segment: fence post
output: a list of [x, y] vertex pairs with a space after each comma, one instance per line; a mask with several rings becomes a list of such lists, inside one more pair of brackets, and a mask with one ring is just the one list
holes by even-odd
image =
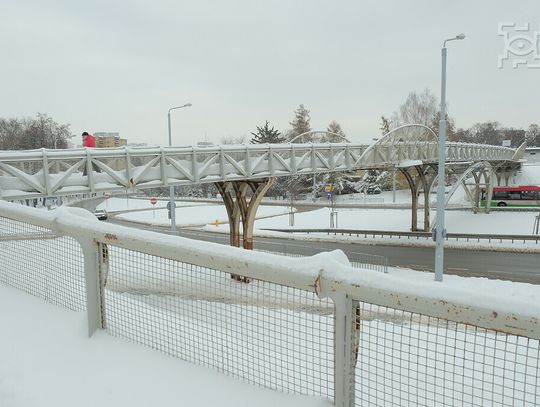
[[102, 307], [102, 291], [100, 274], [100, 265], [102, 262], [102, 245], [94, 240], [85, 240], [80, 242], [82, 247], [84, 258], [84, 266], [86, 293], [86, 300], [88, 327], [88, 335], [92, 336], [97, 329], [103, 328]]
[[350, 407], [354, 405], [354, 390], [355, 378], [354, 373], [355, 359], [357, 350], [353, 342], [356, 322], [356, 314], [353, 309], [354, 303], [348, 295], [336, 295], [333, 299], [335, 307], [334, 324], [335, 328], [334, 337], [334, 402], [336, 406], [343, 407]]

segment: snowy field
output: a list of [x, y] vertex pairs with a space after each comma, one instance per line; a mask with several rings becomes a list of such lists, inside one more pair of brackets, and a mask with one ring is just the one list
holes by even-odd
[[[513, 212], [493, 211], [488, 215], [481, 213], [475, 214], [466, 210], [446, 210], [445, 215], [446, 229], [450, 233], [511, 234], [532, 234], [536, 212]], [[338, 208], [338, 227], [346, 229], [395, 231], [410, 231], [411, 209], [392, 208], [388, 209], [372, 208]], [[216, 221], [221, 225], [216, 228], [207, 227], [206, 230], [226, 231], [228, 219], [224, 205], [189, 201], [177, 201], [176, 217], [178, 226], [216, 225]], [[164, 208], [168, 201], [159, 199], [155, 211], [149, 210], [152, 206], [147, 199], [135, 199], [111, 198], [105, 203], [100, 204], [99, 208], [106, 208], [110, 211], [130, 211], [117, 216], [123, 219], [158, 225], [168, 225], [170, 221]], [[257, 212], [256, 229], [289, 228], [289, 208], [285, 206], [269, 206], [261, 205]], [[295, 214], [295, 228], [330, 228], [330, 209], [320, 208]], [[337, 202], [348, 204], [370, 204], [370, 206], [380, 204], [388, 205], [393, 203], [393, 191], [385, 191], [378, 195], [355, 194], [337, 197]], [[524, 165], [510, 180], [511, 184], [517, 185], [540, 184], [540, 165]], [[451, 204], [458, 207], [468, 205], [464, 191], [460, 188], [452, 195]], [[410, 204], [410, 192], [406, 190], [397, 190], [395, 196], [395, 205]], [[418, 210], [418, 226], [423, 224], [423, 210]], [[437, 214], [433, 207], [430, 214], [432, 224]], [[330, 204], [326, 199], [320, 198], [316, 202]], [[430, 200], [433, 204], [436, 198], [434, 194]], [[145, 209], [139, 212], [131, 210]]]
[[[299, 391], [326, 389], [332, 389], [332, 358], [331, 353], [333, 318], [327, 303], [294, 291], [255, 281], [248, 285], [235, 282], [225, 273], [183, 266], [179, 263], [111, 247], [109, 253], [111, 260], [105, 295], [107, 333], [160, 351], [177, 358], [168, 357], [151, 350], [119, 340], [100, 332], [89, 340], [86, 335], [85, 314], [62, 310], [23, 293], [0, 286], [0, 309], [10, 309], [3, 320], [7, 333], [0, 338], [0, 401], [9, 406], [74, 405], [120, 405], [141, 406], [163, 404], [239, 406], [244, 405], [329, 405], [320, 399], [292, 397], [249, 386], [207, 369], [185, 363], [178, 358], [211, 367], [254, 384]], [[539, 359], [537, 341], [492, 333], [364, 303], [356, 377], [357, 400], [384, 400], [389, 405], [406, 405], [416, 400], [421, 406], [463, 400], [465, 404], [485, 405], [498, 397], [492, 391], [505, 394], [505, 402], [515, 397], [532, 406], [540, 396], [534, 380], [538, 375]], [[526, 304], [538, 304], [538, 286], [476, 278], [468, 279], [449, 275], [445, 280], [445, 294], [440, 297], [454, 301], [475, 291], [489, 294], [468, 302], [487, 307], [499, 296], [499, 308], [519, 313]], [[424, 286], [427, 293], [435, 283], [429, 274], [395, 269], [387, 275], [358, 269], [350, 279], [360, 282], [377, 280], [382, 288]], [[56, 273], [63, 273], [69, 289], [76, 252], [63, 251], [50, 261]], [[26, 256], [34, 263], [41, 257], [40, 250]], [[537, 314], [536, 305], [528, 307], [527, 314]]]
[[[461, 210], [448, 210], [445, 214], [446, 227], [449, 233], [512, 234], [531, 234], [537, 212], [527, 212], [493, 211], [489, 214], [479, 213], [474, 215], [471, 211]], [[345, 229], [395, 231], [410, 231], [411, 213], [410, 209], [347, 208], [338, 208], [338, 227]], [[209, 225], [206, 230], [224, 231], [228, 230], [228, 220], [226, 211], [223, 205], [182, 202], [178, 202], [179, 206], [176, 211], [177, 226], [186, 226]], [[289, 228], [289, 208], [278, 206], [269, 206], [261, 205], [257, 212], [256, 229], [272, 229]], [[295, 228], [330, 228], [330, 210], [326, 208], [320, 208], [309, 211], [295, 213]], [[123, 219], [151, 224], [162, 225], [170, 224], [166, 209], [156, 209], [155, 213], [151, 210], [136, 211], [116, 215]], [[119, 211], [127, 209], [124, 200], [118, 200], [115, 204], [115, 210]], [[420, 228], [423, 223], [423, 211], [419, 210], [418, 215], [418, 224]], [[435, 217], [435, 211], [431, 210], [431, 222]], [[221, 226], [215, 226], [216, 219]], [[133, 200], [129, 201], [130, 208]]]
[[330, 402], [318, 398], [297, 396], [273, 391], [243, 383], [212, 370], [173, 358], [142, 346], [124, 341], [101, 332], [88, 339], [85, 313], [64, 310], [22, 292], [0, 285], [0, 309], [9, 311], [2, 312], [2, 334], [0, 338], [0, 406], [11, 407], [41, 407], [45, 406], [66, 407], [124, 406], [137, 407], [182, 405], [187, 406], [210, 406], [233, 407], [255, 405], [262, 407], [284, 406], [331, 406]]
[[[164, 199], [158, 199], [154, 209], [149, 199], [141, 199], [125, 198], [113, 197], [98, 205], [97, 209], [104, 209], [111, 212], [129, 210], [135, 210], [139, 209], [144, 210], [149, 210], [162, 208], [166, 208], [166, 206], [169, 201]], [[188, 202], [176, 201], [177, 206], [190, 206], [205, 205], [204, 203], [192, 202]]]
[[[499, 212], [493, 211], [489, 214], [479, 213], [474, 215], [471, 211], [455, 210], [445, 211], [445, 225], [449, 233], [491, 233], [514, 234], [531, 234], [535, 218], [538, 213], [532, 212]], [[411, 209], [393, 209], [339, 208], [338, 213], [338, 227], [346, 229], [396, 231], [410, 231], [411, 221]], [[308, 212], [295, 213], [295, 228], [329, 228], [330, 211], [327, 207]], [[258, 219], [255, 223], [256, 229], [289, 228], [289, 220], [288, 215], [266, 219]], [[418, 211], [418, 226], [423, 226], [423, 211]], [[433, 209], [431, 216], [433, 222], [435, 213]]]
[[[0, 308], [4, 330], [0, 338], [0, 406], [18, 407], [57, 406], [145, 406], [152, 405], [265, 406], [324, 406], [332, 404], [320, 398], [295, 396], [250, 385], [198, 364], [227, 367], [219, 370], [253, 383], [283, 388], [301, 386], [293, 377], [305, 377], [306, 366], [313, 366], [318, 350], [324, 353], [332, 336], [314, 335], [317, 326], [332, 327], [332, 318], [327, 309], [312, 309], [288, 294], [286, 303], [278, 303], [269, 291], [260, 291], [254, 283], [240, 298], [231, 279], [177, 280], [164, 275], [169, 288], [153, 274], [149, 280], [142, 275], [131, 282], [124, 272], [131, 266], [134, 273], [141, 271], [137, 264], [126, 258], [114, 266], [108, 286], [108, 334], [102, 331], [89, 339], [86, 332], [86, 314], [62, 309], [19, 291], [0, 285]], [[456, 402], [466, 405], [511, 405], [512, 401], [520, 400], [517, 405], [539, 405], [540, 395], [535, 381], [540, 363], [538, 343], [511, 336], [500, 336], [461, 326], [442, 324], [366, 304], [364, 309], [357, 368], [356, 401], [361, 406], [375, 400], [390, 405], [431, 405]], [[489, 215], [450, 210], [445, 213], [448, 232], [530, 234], [536, 212], [493, 212]], [[410, 230], [410, 209], [347, 208], [338, 210], [339, 228], [391, 230]], [[488, 292], [510, 303], [516, 299], [529, 304], [539, 304], [537, 286], [480, 279], [461, 279], [447, 275], [445, 284], [451, 283], [450, 293], [478, 286], [478, 292]], [[207, 225], [205, 229], [225, 231], [228, 225], [213, 226], [214, 221], [227, 222], [224, 206], [190, 202], [177, 202], [178, 225]], [[166, 209], [153, 209], [148, 200], [112, 198], [102, 207], [112, 211], [136, 210], [118, 216], [147, 223], [168, 224]], [[74, 260], [62, 258], [69, 252], [61, 248], [52, 252], [47, 246], [30, 252], [32, 245], [25, 249], [25, 263], [54, 265], [65, 264], [64, 271], [73, 270]], [[288, 228], [288, 207], [260, 206], [255, 228]], [[328, 228], [330, 210], [323, 208], [295, 214], [295, 228]], [[431, 282], [432, 277], [405, 270], [391, 270], [389, 274], [376, 276], [379, 281], [404, 287], [412, 280]], [[540, 167], [523, 167], [518, 184], [538, 183]], [[276, 376], [278, 360], [293, 376]], [[35, 269], [40, 288], [55, 283], [57, 278], [43, 280]], [[398, 190], [396, 203], [408, 203], [408, 192]], [[309, 338], [311, 349], [308, 357], [295, 336], [305, 342]], [[199, 335], [210, 332], [215, 340], [201, 341]], [[390, 191], [379, 196], [386, 203], [393, 201]], [[464, 195], [457, 194], [452, 201], [459, 205]], [[155, 208], [164, 208], [167, 200], [159, 201]], [[280, 327], [273, 337], [268, 327]], [[308, 370], [317, 382], [324, 378]], [[423, 212], [419, 211], [417, 224], [421, 225]], [[317, 325], [308, 322], [316, 314]], [[47, 288], [47, 297], [56, 290]], [[29, 253], [40, 258], [33, 262]], [[302, 320], [303, 330], [295, 329]], [[199, 354], [204, 348], [212, 351]]]
[[[228, 217], [224, 205], [194, 204], [187, 202], [182, 203], [186, 206], [181, 206], [176, 209], [176, 222], [177, 226], [184, 226], [212, 224], [216, 222], [221, 223], [228, 223]], [[158, 225], [169, 225], [168, 212], [166, 209], [157, 209], [155, 210], [125, 213], [117, 216], [122, 219], [132, 221]], [[281, 215], [288, 213], [289, 208], [278, 206], [260, 206], [257, 212], [257, 218]]]

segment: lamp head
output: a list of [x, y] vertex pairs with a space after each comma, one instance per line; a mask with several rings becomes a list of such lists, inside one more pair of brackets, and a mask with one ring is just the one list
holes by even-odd
[[190, 107], [193, 105], [191, 103], [187, 103], [183, 106], [186, 107]]
[[465, 34], [462, 33], [458, 35], [457, 34], [456, 39], [461, 40], [463, 40], [465, 38]]

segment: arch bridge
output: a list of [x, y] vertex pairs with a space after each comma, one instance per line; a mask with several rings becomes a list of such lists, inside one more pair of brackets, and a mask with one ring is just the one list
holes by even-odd
[[[424, 229], [429, 230], [429, 196], [436, 178], [438, 155], [438, 139], [431, 129], [425, 126], [413, 124], [396, 128], [371, 145], [350, 143], [302, 143], [235, 145], [221, 145], [209, 147], [128, 147], [105, 149], [89, 149], [85, 148], [61, 150], [0, 151], [0, 199], [12, 201], [40, 197], [98, 193], [206, 183], [215, 183], [225, 202], [231, 225], [231, 244], [239, 246], [238, 220], [243, 220], [244, 248], [252, 247], [253, 218], [259, 203], [275, 177], [282, 177], [330, 172], [345, 172], [363, 169], [399, 169], [406, 178], [412, 193], [412, 230], [417, 230], [416, 219], [419, 191], [428, 191], [424, 195]], [[523, 146], [516, 150], [499, 146], [448, 142], [445, 147], [448, 168], [467, 167], [479, 162], [487, 162], [501, 174], [507, 173], [518, 166], [525, 150]], [[335, 140], [334, 134], [327, 134], [326, 139]]]

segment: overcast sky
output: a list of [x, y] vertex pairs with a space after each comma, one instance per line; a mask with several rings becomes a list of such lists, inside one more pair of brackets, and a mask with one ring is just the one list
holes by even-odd
[[448, 110], [461, 128], [480, 121], [497, 120], [506, 126], [521, 127], [540, 122], [540, 69], [497, 67], [497, 58], [504, 50], [504, 39], [496, 34], [500, 22], [530, 23], [532, 31], [540, 29], [540, 1], [416, 1], [222, 0], [85, 1], [71, 0], [47, 1], [3, 0], [0, 12], [1, 76], [0, 118], [35, 116], [36, 112], [46, 113], [60, 123], [70, 123], [73, 135], [86, 131], [118, 131], [131, 142], [167, 145], [167, 109], [189, 102], [194, 106], [172, 112], [173, 145], [183, 145], [205, 140], [218, 142], [224, 136], [247, 136], [266, 120], [280, 130], [287, 131], [295, 109], [302, 103], [311, 111], [312, 129], [325, 129], [331, 120], [338, 121], [352, 142], [367, 141], [379, 135], [380, 116], [397, 110], [410, 91], [421, 91], [427, 87], [440, 97], [440, 50], [443, 40], [463, 32], [468, 38], [448, 45]]

